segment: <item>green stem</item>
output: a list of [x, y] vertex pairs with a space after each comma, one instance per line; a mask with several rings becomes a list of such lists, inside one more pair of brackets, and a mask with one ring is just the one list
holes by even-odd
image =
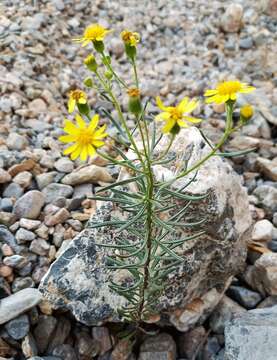
[[105, 51], [101, 52], [102, 58], [102, 60], [105, 65], [108, 69], [110, 71], [111, 71], [115, 78], [121, 85], [127, 89], [128, 89], [128, 87], [124, 81], [119, 77], [113, 69], [109, 62], [109, 60], [107, 56], [106, 56], [104, 52]]
[[163, 153], [156, 159], [155, 158], [155, 163], [159, 161], [165, 157], [168, 153], [170, 149], [175, 138], [175, 135], [171, 135], [170, 140], [167, 147]]
[[139, 88], [139, 83], [137, 71], [136, 62], [134, 58], [132, 58], [132, 62], [134, 73], [136, 88]]

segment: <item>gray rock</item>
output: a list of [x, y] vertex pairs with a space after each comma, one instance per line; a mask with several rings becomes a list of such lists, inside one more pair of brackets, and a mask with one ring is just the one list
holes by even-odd
[[254, 291], [248, 289], [241, 286], [231, 286], [227, 291], [227, 295], [229, 296], [240, 304], [247, 309], [251, 309], [255, 308], [258, 303], [262, 301], [262, 296], [258, 293]]
[[218, 337], [213, 336], [212, 337], [208, 337], [208, 338], [205, 344], [201, 350], [199, 354], [200, 359], [206, 360], [210, 360], [215, 359], [215, 358], [221, 349], [221, 347], [217, 338]]
[[3, 193], [3, 196], [9, 198], [13, 197], [17, 199], [22, 195], [24, 191], [21, 186], [17, 184], [12, 182], [6, 188]]
[[49, 344], [51, 338], [54, 333], [57, 324], [57, 320], [56, 318], [52, 316], [43, 315], [39, 317], [39, 319], [38, 324], [34, 330], [34, 337], [38, 348], [38, 352], [40, 353], [44, 353], [46, 351]]
[[262, 309], [257, 309], [241, 314], [228, 323], [225, 330], [225, 360], [244, 360], [248, 359], [263, 360], [265, 359], [270, 360], [276, 360], [277, 348], [277, 344], [276, 340], [277, 334], [277, 307]]
[[99, 354], [102, 355], [106, 353], [110, 350], [112, 349], [112, 344], [111, 339], [108, 328], [99, 326], [95, 327], [93, 327], [92, 332], [93, 339], [94, 339], [98, 342], [99, 346]]
[[22, 244], [26, 242], [34, 240], [36, 236], [32, 231], [27, 230], [23, 228], [19, 228], [19, 230], [17, 231], [15, 236], [18, 244]]
[[43, 239], [36, 239], [32, 241], [29, 250], [38, 255], [44, 256], [48, 254], [50, 248], [50, 244], [45, 240]]
[[6, 226], [2, 225], [0, 225], [0, 241], [9, 245], [12, 249], [16, 251], [18, 248], [18, 246], [15, 239], [14, 235], [8, 230]]
[[19, 255], [11, 255], [13, 256], [8, 256], [4, 258], [3, 263], [6, 265], [16, 269], [20, 269], [27, 265], [29, 261], [28, 260], [26, 257]]
[[238, 32], [241, 28], [243, 26], [243, 22], [242, 17], [243, 19], [243, 7], [239, 4], [235, 3], [231, 3], [227, 8], [221, 20], [221, 25], [224, 31], [228, 33]]
[[0, 169], [0, 184], [5, 184], [7, 182], [11, 181], [11, 176], [8, 172], [1, 168]]
[[245, 312], [246, 310], [241, 306], [226, 296], [224, 295], [222, 299], [218, 305], [213, 312], [210, 318], [209, 319], [209, 323], [210, 327], [214, 333], [219, 334], [223, 334], [226, 323], [231, 320], [234, 315], [238, 313]]
[[60, 184], [56, 183], [54, 183], [47, 185], [42, 191], [42, 192], [45, 196], [45, 199], [46, 203], [52, 203], [58, 198], [62, 197], [69, 198], [73, 193], [73, 189], [71, 186], [67, 185]]
[[68, 319], [64, 317], [60, 317], [57, 324], [53, 335], [48, 347], [47, 352], [50, 353], [59, 345], [65, 344], [64, 343], [68, 336], [70, 332], [71, 328], [71, 323]]
[[99, 354], [100, 347], [98, 342], [94, 339], [86, 332], [81, 332], [77, 334], [76, 349], [78, 353], [78, 358], [83, 360], [87, 359], [88, 360], [92, 359]]
[[38, 354], [38, 350], [34, 339], [31, 333], [29, 333], [24, 339], [22, 343], [22, 351], [26, 358], [30, 358], [34, 357]]
[[277, 305], [277, 295], [273, 295], [271, 296], [270, 296], [264, 299], [257, 307], [258, 308], [264, 308], [271, 307]]
[[195, 328], [188, 332], [181, 334], [178, 338], [178, 350], [179, 354], [182, 358], [193, 359], [202, 346], [206, 338], [206, 332], [204, 326], [200, 326]]
[[113, 182], [114, 180], [107, 170], [105, 168], [97, 166], [98, 165], [90, 165], [81, 168], [74, 171], [70, 174], [66, 175], [62, 180], [63, 185], [64, 184], [71, 185], [77, 185], [85, 183], [89, 183], [108, 182]]
[[34, 287], [35, 286], [34, 282], [31, 277], [25, 277], [21, 278], [19, 277], [15, 279], [12, 285], [12, 289], [13, 293], [15, 293], [23, 289], [30, 288]]
[[54, 165], [56, 169], [60, 172], [65, 173], [71, 173], [74, 169], [74, 164], [70, 159], [66, 158], [61, 158], [57, 160]]
[[41, 190], [47, 186], [48, 185], [54, 182], [55, 177], [57, 176], [57, 172], [53, 171], [54, 172], [49, 172], [40, 174], [36, 176], [36, 181], [39, 189]]
[[277, 211], [277, 189], [272, 186], [268, 185], [260, 185], [255, 189], [253, 193], [258, 199], [260, 204], [266, 209], [269, 214], [271, 214]]
[[1, 300], [0, 313], [0, 325], [9, 321], [10, 320], [15, 318], [21, 314], [27, 311], [38, 304], [41, 301], [42, 297], [41, 293], [36, 289], [28, 288], [30, 289], [24, 289], [20, 291]]
[[5, 328], [10, 336], [15, 340], [19, 340], [25, 337], [29, 331], [30, 327], [29, 320], [27, 315], [22, 315], [18, 317], [17, 318], [10, 321], [5, 325]]
[[63, 344], [58, 346], [53, 350], [53, 355], [61, 358], [64, 360], [78, 360], [77, 355], [74, 349], [71, 345], [67, 344]]
[[45, 201], [44, 196], [42, 193], [36, 190], [31, 190], [26, 193], [16, 201], [13, 211], [14, 213], [18, 218], [37, 219], [43, 206]]
[[[182, 331], [188, 330], [187, 320], [188, 316], [190, 328], [198, 321], [204, 321], [206, 317], [218, 303], [231, 275], [237, 273], [244, 262], [246, 254], [246, 240], [251, 219], [248, 207], [248, 197], [241, 185], [240, 179], [232, 170], [228, 163], [222, 161], [218, 156], [206, 163], [199, 172], [197, 181], [192, 183], [187, 191], [192, 194], [202, 194], [208, 192], [214, 195], [201, 204], [199, 208], [191, 208], [190, 216], [195, 219], [207, 215], [207, 231], [201, 240], [193, 241], [189, 244], [184, 245], [184, 249], [180, 250], [184, 256], [184, 263], [176, 268], [176, 272], [171, 274], [171, 285], [176, 279], [178, 286], [174, 286], [161, 297], [156, 310], [168, 313], [167, 309], [173, 309], [169, 320]], [[50, 301], [55, 308], [69, 308], [79, 320], [89, 325], [99, 324], [107, 319], [118, 320], [117, 309], [127, 304], [125, 299], [109, 290], [108, 279], [118, 274], [107, 270], [104, 265], [107, 252], [95, 245], [95, 240], [105, 243], [115, 242], [115, 235], [112, 228], [96, 229], [89, 227], [96, 221], [101, 221], [117, 215], [116, 210], [111, 204], [104, 204], [97, 212], [88, 223], [87, 228], [70, 243], [68, 247], [53, 264], [41, 283], [40, 288], [46, 299]], [[209, 151], [204, 145], [197, 129], [184, 130], [179, 134], [178, 141], [174, 147], [178, 158], [183, 156], [184, 148], [193, 142], [194, 146], [188, 167]], [[163, 176], [170, 178], [175, 168], [168, 169], [158, 165], [154, 169], [157, 180], [161, 180]], [[165, 137], [157, 148], [157, 153], [161, 153], [166, 146], [167, 142]], [[199, 312], [193, 312], [185, 307], [196, 302]], [[189, 179], [182, 179], [176, 182], [176, 187], [182, 187]], [[184, 274], [186, 281], [179, 283], [180, 274]], [[217, 292], [215, 287], [222, 289]], [[185, 202], [177, 206], [184, 206]], [[129, 235], [127, 230], [125, 236]]]
[[13, 208], [13, 203], [11, 199], [7, 198], [3, 198], [0, 202], [0, 208], [2, 211], [11, 212]]
[[10, 133], [7, 139], [7, 146], [12, 150], [23, 150], [28, 144], [27, 138], [23, 136], [16, 133]]
[[138, 360], [157, 360], [176, 359], [176, 345], [173, 339], [168, 333], [162, 333], [157, 335], [148, 337], [146, 339], [142, 344], [140, 348], [140, 352]]
[[245, 37], [247, 38], [243, 38], [239, 41], [239, 45], [241, 49], [248, 49], [252, 48], [253, 44], [254, 46], [253, 39], [250, 37]]
[[267, 242], [272, 240], [273, 234], [273, 224], [268, 220], [266, 218], [255, 223], [252, 233], [252, 240], [255, 241], [263, 241]]

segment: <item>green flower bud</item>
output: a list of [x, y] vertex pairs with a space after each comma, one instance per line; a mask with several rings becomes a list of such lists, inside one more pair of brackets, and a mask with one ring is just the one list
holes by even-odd
[[176, 123], [170, 131], [171, 134], [175, 136], [176, 135], [180, 132], [181, 129], [179, 125]]
[[87, 103], [85, 104], [77, 103], [78, 111], [79, 109], [80, 114], [87, 115], [89, 115], [90, 111], [90, 109]]
[[93, 86], [93, 82], [92, 78], [88, 77], [86, 78], [85, 78], [83, 82], [85, 86], [89, 87], [90, 88], [94, 87]]
[[95, 40], [94, 42], [93, 40], [93, 44], [96, 51], [100, 53], [103, 53], [104, 49], [104, 45], [103, 41], [99, 41]]
[[98, 66], [95, 59], [94, 55], [91, 54], [89, 55], [85, 58], [84, 63], [89, 70], [93, 72], [95, 72], [96, 71]]
[[136, 57], [136, 47], [125, 43], [125, 51], [127, 56], [132, 60], [134, 60]]
[[142, 107], [140, 99], [140, 93], [139, 89], [136, 88], [132, 88], [127, 91], [129, 96], [129, 98], [128, 107], [130, 112], [136, 115], [138, 115], [141, 113], [142, 109]]
[[113, 73], [110, 71], [106, 71], [105, 74], [104, 74], [107, 79], [110, 80], [113, 78]]

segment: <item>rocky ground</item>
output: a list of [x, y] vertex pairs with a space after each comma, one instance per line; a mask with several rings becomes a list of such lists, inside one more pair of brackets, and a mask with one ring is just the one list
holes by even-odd
[[[0, 91], [0, 224], [0, 295], [2, 299], [0, 306], [0, 356], [7, 358], [28, 358], [39, 356], [49, 359], [90, 359], [97, 356], [101, 359], [122, 359], [133, 358], [139, 353], [139, 360], [167, 358], [210, 360], [224, 358], [224, 323], [231, 313], [244, 312], [251, 309], [268, 307], [277, 304], [277, 164], [276, 159], [277, 91], [276, 64], [277, 4], [275, 0], [253, 1], [236, 1], [243, 6], [234, 5], [231, 1], [190, 1], [180, 0], [130, 1], [47, 0], [35, 1], [3, 0], [0, 5]], [[238, 150], [255, 146], [257, 151], [232, 161], [234, 168], [241, 175], [248, 190], [254, 226], [249, 242], [248, 258], [243, 272], [234, 280], [216, 311], [207, 322], [185, 334], [170, 328], [153, 337], [146, 337], [141, 347], [131, 354], [124, 341], [115, 342], [117, 329], [113, 326], [91, 328], [78, 323], [68, 314], [53, 312], [49, 304], [43, 301], [36, 289], [50, 265], [76, 234], [80, 232], [95, 209], [95, 203], [85, 198], [93, 193], [94, 187], [109, 180], [111, 174], [96, 161], [73, 174], [80, 165], [62, 156], [62, 145], [57, 141], [66, 109], [67, 92], [71, 89], [82, 86], [81, 79], [87, 74], [81, 62], [87, 51], [72, 43], [71, 38], [80, 34], [85, 26], [96, 21], [115, 29], [107, 45], [113, 57], [117, 59], [124, 76], [128, 82], [128, 65], [125, 60], [123, 46], [117, 36], [118, 31], [126, 27], [141, 33], [143, 39], [139, 51], [139, 72], [144, 97], [164, 96], [168, 101], [188, 95], [201, 97], [204, 90], [225, 77], [234, 76], [257, 87], [257, 91], [240, 101], [251, 101], [256, 107], [255, 118], [239, 133], [234, 135], [226, 148]], [[198, 112], [205, 120], [202, 125], [209, 137], [216, 141], [223, 128], [224, 110], [221, 106], [203, 106]], [[91, 102], [98, 109], [107, 105], [91, 91]]]

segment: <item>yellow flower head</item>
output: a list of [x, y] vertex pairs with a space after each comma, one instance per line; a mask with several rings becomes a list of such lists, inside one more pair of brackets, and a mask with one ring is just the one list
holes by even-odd
[[67, 119], [65, 121], [64, 131], [67, 135], [60, 136], [58, 139], [64, 143], [74, 143], [64, 150], [65, 155], [70, 155], [71, 159], [75, 161], [79, 156], [82, 161], [86, 161], [89, 156], [92, 157], [96, 153], [96, 149], [104, 145], [103, 137], [104, 138], [109, 135], [105, 134], [106, 124], [97, 129], [98, 124], [99, 120], [99, 115], [96, 115], [93, 117], [88, 125], [86, 123], [78, 113], [75, 117], [77, 125]]
[[216, 87], [216, 89], [207, 90], [204, 95], [204, 96], [209, 97], [206, 99], [206, 103], [214, 103], [218, 104], [225, 103], [230, 100], [234, 102], [237, 98], [237, 94], [240, 93], [249, 93], [256, 89], [252, 86], [247, 85], [249, 84], [238, 82], [240, 81], [234, 80], [236, 81], [226, 81], [219, 83]]
[[82, 37], [73, 39], [73, 41], [80, 43], [82, 43], [82, 47], [87, 46], [91, 41], [94, 42], [99, 41], [97, 42], [102, 42], [107, 34], [111, 31], [98, 24], [90, 24], [85, 30]]
[[68, 112], [71, 113], [74, 111], [76, 104], [86, 104], [87, 102], [87, 98], [86, 94], [82, 91], [78, 89], [72, 91], [71, 90], [69, 94], [68, 107]]
[[173, 131], [176, 126], [178, 130], [180, 127], [188, 127], [188, 123], [197, 123], [201, 122], [201, 119], [186, 115], [190, 113], [198, 106], [198, 101], [194, 99], [190, 100], [186, 97], [180, 101], [180, 103], [176, 106], [165, 106], [159, 97], [157, 97], [156, 100], [157, 105], [163, 112], [157, 115], [155, 119], [159, 121], [165, 121], [165, 124], [162, 130], [163, 133], [169, 133]]
[[121, 37], [124, 43], [127, 45], [131, 46], [136, 47], [137, 45], [140, 41], [140, 36], [137, 32], [133, 32], [126, 30], [125, 30], [121, 32]]
[[240, 110], [240, 114], [243, 119], [248, 120], [253, 116], [254, 112], [253, 107], [249, 104], [245, 104], [247, 105], [242, 106]]

